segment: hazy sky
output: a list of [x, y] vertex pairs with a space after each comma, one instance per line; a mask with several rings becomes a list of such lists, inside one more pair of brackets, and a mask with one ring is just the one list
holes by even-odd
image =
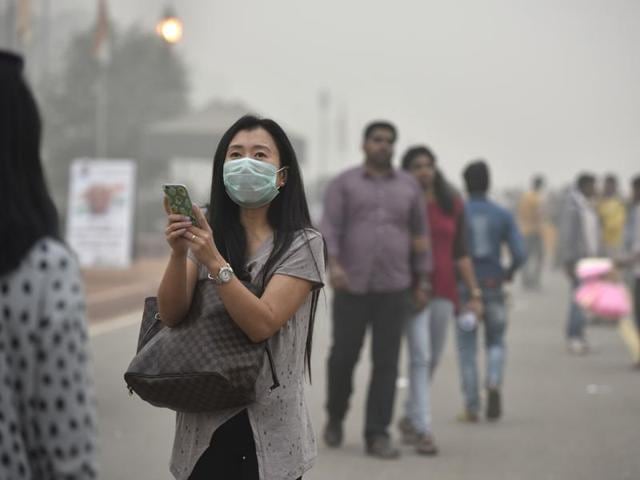
[[[185, 24], [185, 40], [176, 48], [192, 71], [193, 102], [197, 105], [212, 97], [240, 99], [289, 128], [309, 137], [309, 155], [318, 164], [318, 91], [327, 87], [331, 92], [332, 125], [329, 155], [332, 169], [362, 161], [359, 149], [362, 126], [372, 118], [388, 118], [400, 129], [397, 158], [409, 143], [428, 143], [438, 155], [444, 171], [458, 184], [461, 167], [471, 158], [482, 156], [491, 162], [496, 184], [524, 183], [533, 172], [546, 172], [554, 185], [570, 179], [577, 170], [614, 171], [625, 177], [640, 171], [640, 3], [636, 0], [398, 0], [387, 2], [359, 0], [248, 0], [240, 1], [184, 0], [172, 2]], [[167, 1], [141, 0], [109, 0], [110, 13], [119, 23], [152, 29]], [[334, 152], [339, 112], [347, 111], [349, 150], [347, 156]], [[54, 8], [70, 7], [94, 8], [88, 1], [56, 0]]]

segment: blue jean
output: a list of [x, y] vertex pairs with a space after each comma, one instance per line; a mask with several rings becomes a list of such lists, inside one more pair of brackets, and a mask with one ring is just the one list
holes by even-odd
[[409, 390], [405, 405], [405, 414], [413, 427], [418, 433], [426, 434], [431, 433], [431, 423], [430, 378], [444, 346], [449, 319], [453, 316], [454, 305], [451, 301], [441, 298], [434, 298], [429, 306], [414, 316], [408, 321], [406, 331], [407, 337], [409, 364]]
[[584, 339], [584, 333], [586, 322], [586, 318], [584, 312], [575, 300], [575, 294], [580, 284], [574, 282], [570, 291], [570, 305], [566, 332], [568, 339]]
[[[507, 318], [503, 292], [501, 288], [483, 288], [484, 317], [480, 324], [484, 325], [486, 356], [486, 378], [485, 387], [490, 388], [500, 388], [503, 380], [506, 352], [506, 348], [504, 338], [507, 325]], [[480, 402], [477, 360], [477, 340], [479, 325], [470, 331], [464, 330], [456, 323], [456, 334], [462, 391], [467, 411], [477, 413], [480, 408]]]

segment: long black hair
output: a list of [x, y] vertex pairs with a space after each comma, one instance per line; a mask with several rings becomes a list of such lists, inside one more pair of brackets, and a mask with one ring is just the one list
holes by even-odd
[[428, 157], [432, 162], [435, 169], [435, 173], [433, 186], [434, 194], [437, 203], [441, 210], [449, 216], [453, 216], [455, 203], [456, 194], [454, 190], [447, 181], [439, 168], [437, 168], [437, 159], [434, 153], [426, 146], [421, 145], [410, 147], [405, 153], [402, 160], [402, 168], [405, 170], [410, 170], [414, 161], [417, 157], [424, 156]]
[[[268, 222], [274, 231], [273, 249], [262, 271], [262, 284], [263, 288], [273, 270], [291, 245], [297, 233], [312, 228], [312, 224], [300, 169], [294, 149], [284, 130], [272, 119], [263, 119], [248, 115], [241, 118], [228, 129], [222, 137], [215, 152], [212, 179], [212, 185], [208, 215], [208, 221], [214, 233], [217, 248], [230, 264], [240, 280], [250, 280], [250, 275], [246, 268], [246, 259], [247, 242], [245, 230], [240, 221], [240, 207], [227, 195], [223, 180], [223, 168], [230, 143], [237, 133], [262, 128], [270, 134], [277, 147], [282, 167], [287, 167], [287, 181], [270, 205], [267, 215]], [[313, 290], [305, 355], [307, 369], [311, 377], [310, 364], [314, 324], [320, 290]], [[326, 259], [326, 246], [324, 254]], [[318, 270], [318, 264], [314, 258]]]
[[0, 252], [0, 275], [6, 274], [16, 269], [24, 257], [37, 241], [47, 236], [59, 239], [59, 229], [57, 212], [46, 185], [40, 155], [41, 133], [41, 121], [34, 98], [22, 75], [23, 63], [20, 57], [10, 53], [0, 51], [0, 178], [2, 182], [0, 189], [0, 235], [3, 243]]

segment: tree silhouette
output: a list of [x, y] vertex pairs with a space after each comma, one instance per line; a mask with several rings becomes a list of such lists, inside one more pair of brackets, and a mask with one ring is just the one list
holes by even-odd
[[44, 156], [52, 189], [59, 207], [65, 205], [68, 180], [68, 168], [71, 161], [79, 157], [91, 157], [95, 155], [97, 92], [100, 85], [99, 78], [103, 75], [106, 92], [106, 156], [113, 158], [135, 158], [139, 155], [142, 132], [150, 123], [178, 115], [188, 110], [188, 80], [185, 66], [172, 47], [150, 32], [144, 32], [139, 29], [131, 29], [121, 34], [112, 31], [110, 39], [110, 61], [102, 66], [92, 53], [93, 29], [74, 36], [70, 43], [65, 65], [59, 78], [38, 86], [44, 119]]

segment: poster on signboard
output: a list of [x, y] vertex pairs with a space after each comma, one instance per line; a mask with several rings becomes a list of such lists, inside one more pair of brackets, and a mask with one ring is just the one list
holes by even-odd
[[81, 267], [127, 268], [131, 263], [133, 239], [133, 217], [135, 202], [135, 182], [136, 166], [134, 160], [118, 159], [78, 159], [73, 162], [70, 169], [70, 183], [67, 219], [67, 241], [78, 256]]

